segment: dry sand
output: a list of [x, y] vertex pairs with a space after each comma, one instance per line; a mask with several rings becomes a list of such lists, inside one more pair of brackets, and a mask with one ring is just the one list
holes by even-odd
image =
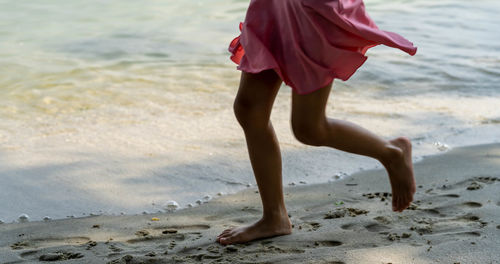
[[390, 204], [390, 188], [384, 171], [376, 170], [359, 173], [338, 182], [285, 188], [285, 198], [294, 228], [291, 235], [258, 240], [244, 244], [222, 246], [215, 242], [215, 238], [224, 228], [251, 223], [259, 219], [261, 212], [260, 200], [255, 188], [215, 199], [196, 208], [185, 209], [174, 213], [128, 216], [101, 216], [40, 222], [0, 224], [0, 263], [34, 263], [52, 260], [61, 263], [395, 263], [500, 263], [500, 143], [456, 149], [444, 154], [427, 158], [414, 166], [418, 188], [415, 201], [410, 209], [400, 213], [392, 212]]

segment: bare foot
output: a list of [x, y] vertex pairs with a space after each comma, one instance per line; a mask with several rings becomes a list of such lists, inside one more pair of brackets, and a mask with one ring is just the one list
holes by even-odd
[[226, 229], [217, 237], [216, 241], [223, 245], [233, 244], [238, 243], [243, 243], [257, 239], [290, 234], [292, 231], [291, 223], [287, 215], [278, 220], [266, 220], [263, 218], [251, 225], [235, 228]]
[[391, 153], [387, 161], [383, 162], [385, 167], [388, 172], [392, 191], [392, 210], [401, 212], [408, 207], [413, 200], [413, 196], [416, 190], [416, 186], [413, 171], [411, 151], [412, 146], [410, 140], [405, 137], [400, 137], [389, 141], [390, 145], [389, 146]]

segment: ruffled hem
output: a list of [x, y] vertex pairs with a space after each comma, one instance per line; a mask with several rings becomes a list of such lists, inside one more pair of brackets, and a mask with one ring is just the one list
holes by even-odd
[[[245, 52], [240, 42], [241, 36], [242, 35], [239, 35], [231, 41], [231, 42], [228, 49], [231, 54], [232, 54], [230, 58], [232, 61], [239, 65], [243, 56], [245, 53]], [[243, 24], [241, 21], [239, 25], [240, 33], [242, 30]]]

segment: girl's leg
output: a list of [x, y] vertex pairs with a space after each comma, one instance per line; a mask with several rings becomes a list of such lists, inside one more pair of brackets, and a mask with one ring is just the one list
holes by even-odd
[[252, 225], [224, 230], [217, 238], [217, 242], [224, 244], [243, 243], [255, 239], [291, 233], [291, 224], [285, 206], [282, 188], [281, 159], [279, 144], [270, 120], [271, 110], [282, 81], [273, 70], [268, 70], [255, 74], [242, 72], [240, 86], [234, 104], [234, 109], [236, 117], [244, 131], [251, 163], [258, 186], [263, 206], [263, 217]]
[[387, 141], [381, 138], [367, 130], [352, 123], [345, 121], [327, 118], [325, 111], [326, 104], [331, 90], [332, 82], [330, 84], [312, 93], [304, 95], [300, 95], [294, 92], [292, 96], [292, 114], [291, 121], [294, 134], [298, 140], [308, 145], [321, 146], [329, 146], [344, 151], [371, 157], [380, 161], [384, 166], [388, 172], [389, 177], [392, 189], [393, 198], [392, 205], [394, 211], [402, 211], [409, 206], [415, 192], [415, 183], [413, 172], [411, 154], [411, 142], [406, 138], [402, 137]]

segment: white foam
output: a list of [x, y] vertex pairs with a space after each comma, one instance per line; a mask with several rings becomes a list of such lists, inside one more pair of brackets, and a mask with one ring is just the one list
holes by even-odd
[[29, 218], [30, 219], [28, 215], [24, 213], [18, 216], [18, 221], [22, 223], [29, 222]]

